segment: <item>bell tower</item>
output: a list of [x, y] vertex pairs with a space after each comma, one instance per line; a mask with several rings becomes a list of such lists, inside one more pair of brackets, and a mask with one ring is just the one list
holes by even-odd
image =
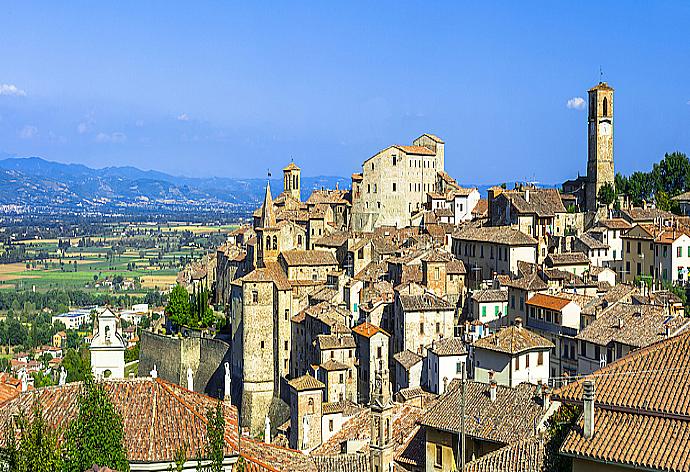
[[375, 374], [375, 382], [373, 396], [371, 404], [371, 431], [370, 454], [370, 470], [373, 472], [392, 472], [394, 450], [392, 438], [393, 412], [393, 407], [388, 368], [381, 362], [379, 368]]
[[614, 184], [613, 128], [613, 96], [614, 90], [605, 82], [601, 82], [588, 91], [589, 98], [588, 125], [588, 157], [586, 195], [586, 207], [588, 211], [596, 211], [598, 207], [597, 196], [600, 189], [606, 183]]
[[300, 201], [301, 184], [300, 179], [301, 170], [298, 166], [291, 162], [287, 167], [283, 169], [284, 179], [284, 192], [292, 197], [298, 201]]

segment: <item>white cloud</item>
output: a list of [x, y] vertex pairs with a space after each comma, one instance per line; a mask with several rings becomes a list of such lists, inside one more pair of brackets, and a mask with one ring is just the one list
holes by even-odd
[[38, 130], [35, 126], [27, 125], [20, 130], [18, 134], [21, 139], [29, 139], [33, 138], [37, 135], [38, 131]]
[[127, 137], [124, 133], [120, 132], [114, 132], [109, 134], [101, 132], [96, 135], [96, 141], [100, 143], [121, 143], [126, 141]]
[[11, 96], [26, 96], [26, 92], [24, 90], [20, 89], [14, 84], [0, 84], [0, 95]]
[[77, 132], [80, 134], [85, 134], [91, 131], [95, 125], [95, 121], [92, 113], [89, 113], [84, 120], [80, 122], [77, 126]]
[[690, 100], [685, 103], [690, 106]]
[[567, 101], [566, 105], [568, 109], [582, 110], [585, 108], [586, 102], [583, 97], [573, 97]]
[[181, 114], [177, 116], [177, 120], [180, 121], [189, 121], [190, 119], [190, 117], [185, 113], [181, 113]]

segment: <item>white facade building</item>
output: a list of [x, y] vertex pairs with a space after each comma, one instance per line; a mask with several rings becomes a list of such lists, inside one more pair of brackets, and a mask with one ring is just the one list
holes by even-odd
[[94, 325], [93, 338], [90, 347], [92, 372], [96, 378], [124, 378], [124, 354], [127, 344], [122, 335], [118, 318], [108, 309], [106, 308], [97, 315]]
[[[427, 352], [427, 386], [428, 390], [436, 394], [442, 395], [452, 380], [462, 378], [462, 367], [466, 366], [467, 358], [467, 353], [462, 338], [448, 338], [437, 341]], [[466, 369], [465, 379], [469, 376]]]

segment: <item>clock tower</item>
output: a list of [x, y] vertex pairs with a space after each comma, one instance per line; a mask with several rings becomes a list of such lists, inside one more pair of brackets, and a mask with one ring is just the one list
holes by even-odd
[[388, 368], [381, 360], [379, 368], [375, 373], [375, 386], [372, 401], [370, 405], [371, 413], [370, 468], [371, 472], [392, 472], [393, 466], [394, 449], [392, 428], [393, 424], [393, 406]]
[[597, 211], [598, 206], [597, 197], [600, 188], [607, 183], [614, 185], [613, 134], [613, 89], [605, 82], [601, 82], [588, 91], [589, 98], [588, 127], [588, 158], [586, 192], [586, 207], [588, 211]]

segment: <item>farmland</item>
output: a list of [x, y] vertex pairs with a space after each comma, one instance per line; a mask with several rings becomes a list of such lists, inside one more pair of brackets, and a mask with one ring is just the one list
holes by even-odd
[[53, 289], [78, 289], [96, 292], [120, 292], [134, 294], [142, 294], [149, 290], [166, 291], [175, 283], [178, 270], [189, 261], [200, 258], [223, 242], [235, 226], [229, 225], [216, 226], [181, 223], [160, 224], [140, 223], [118, 223], [99, 227], [99, 233], [77, 238], [68, 235], [64, 238], [17, 240], [2, 244], [0, 248], [0, 256], [13, 257], [13, 261], [0, 264], [0, 289], [30, 290], [43, 291]]

